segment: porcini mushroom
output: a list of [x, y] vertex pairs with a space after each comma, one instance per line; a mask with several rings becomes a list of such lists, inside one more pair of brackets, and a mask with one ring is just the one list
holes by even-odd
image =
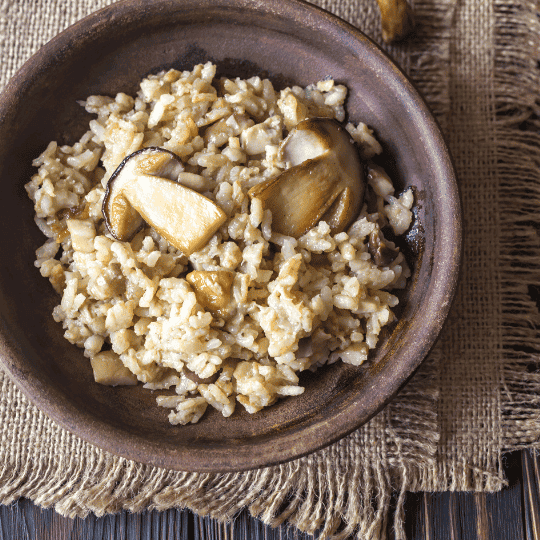
[[381, 15], [382, 34], [383, 40], [387, 43], [391, 43], [403, 39], [413, 31], [414, 27], [414, 16], [412, 8], [406, 0], [377, 0]]
[[337, 121], [325, 118], [316, 118], [302, 121], [294, 128], [283, 142], [280, 151], [282, 159], [292, 166], [277, 177], [258, 184], [249, 190], [250, 196], [261, 200], [265, 209], [270, 209], [272, 213], [272, 229], [276, 232], [297, 238], [301, 236], [322, 219], [328, 223], [334, 233], [344, 230], [358, 214], [362, 204], [365, 186], [363, 167], [356, 148], [348, 133]]
[[231, 289], [234, 279], [234, 273], [229, 271], [221, 270], [215, 271], [193, 271], [186, 275], [186, 279], [194, 289], [198, 302], [206, 309], [219, 315], [223, 315], [229, 302]]
[[226, 219], [226, 214], [213, 201], [176, 181], [183, 168], [181, 161], [174, 153], [160, 148], [150, 147], [136, 152], [125, 158], [110, 178], [108, 182], [103, 204], [103, 213], [108, 230], [115, 239], [128, 242], [141, 227], [145, 221], [174, 246], [188, 256], [203, 247]]

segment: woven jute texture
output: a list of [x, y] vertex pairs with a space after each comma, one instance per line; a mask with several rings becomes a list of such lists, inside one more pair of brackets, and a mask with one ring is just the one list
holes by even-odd
[[[501, 462], [503, 452], [540, 445], [540, 375], [534, 371], [540, 355], [538, 308], [529, 293], [540, 285], [539, 205], [540, 201], [540, 78], [537, 63], [540, 52], [539, 4], [533, 0], [415, 0], [417, 36], [388, 50], [421, 90], [441, 124], [454, 157], [463, 201], [465, 234], [463, 270], [455, 304], [437, 346], [417, 374], [394, 401], [364, 427], [329, 448], [287, 464], [239, 474], [194, 474], [162, 470], [114, 457], [72, 436], [34, 408], [9, 380], [0, 372], [0, 501], [5, 504], [23, 496], [68, 516], [100, 515], [125, 509], [188, 507], [198, 513], [226, 520], [245, 507], [265, 522], [274, 525], [286, 521], [310, 533], [320, 530], [323, 537], [375, 539], [383, 536], [387, 527], [394, 527], [397, 540], [404, 538], [402, 505], [405, 491], [463, 490], [496, 491], [505, 485]], [[0, 86], [4, 86], [11, 75], [35, 50], [69, 24], [108, 4], [110, 0], [0, 0]], [[319, 0], [317, 4], [351, 22], [380, 42], [379, 20], [375, 0]], [[397, 509], [393, 523], [387, 524], [391, 494], [397, 493]]]

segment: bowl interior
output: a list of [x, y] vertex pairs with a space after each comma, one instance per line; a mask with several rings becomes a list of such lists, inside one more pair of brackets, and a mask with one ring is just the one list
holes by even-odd
[[[215, 471], [246, 469], [292, 459], [338, 439], [369, 419], [397, 392], [431, 348], [446, 316], [455, 285], [459, 256], [459, 207], [452, 167], [442, 137], [422, 100], [397, 68], [365, 37], [341, 21], [302, 2], [194, 1], [159, 0], [151, 3], [125, 2], [109, 7], [73, 26], [38, 52], [13, 79], [0, 100], [0, 147], [1, 217], [4, 233], [0, 238], [4, 261], [0, 269], [0, 357], [13, 379], [38, 406], [72, 432], [110, 451], [139, 461], [182, 470]], [[372, 355], [369, 368], [357, 369], [339, 363], [301, 377], [307, 391], [300, 397], [285, 399], [253, 416], [239, 407], [229, 420], [210, 410], [198, 424], [172, 428], [167, 421], [168, 410], [156, 407], [154, 394], [140, 387], [114, 388], [94, 384], [91, 368], [81, 350], [65, 341], [51, 313], [59, 298], [33, 264], [35, 250], [45, 240], [34, 224], [32, 206], [23, 187], [33, 173], [31, 162], [51, 140], [72, 144], [85, 130], [90, 118], [76, 102], [92, 94], [134, 93], [142, 76], [168, 68], [186, 69], [209, 59], [217, 64], [220, 76], [267, 76], [279, 87], [290, 84], [307, 85], [328, 76], [348, 86], [350, 95], [347, 106], [349, 118], [372, 126], [385, 149], [384, 164], [400, 188], [415, 186], [417, 197], [417, 227], [404, 248], [414, 270], [410, 285], [402, 297], [400, 320]]]

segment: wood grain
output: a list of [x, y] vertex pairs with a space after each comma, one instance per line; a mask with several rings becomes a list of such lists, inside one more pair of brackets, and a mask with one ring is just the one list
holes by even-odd
[[525, 538], [528, 540], [540, 540], [540, 523], [539, 500], [539, 489], [540, 485], [538, 456], [532, 451], [523, 451], [522, 456], [522, 470], [523, 484], [522, 488], [524, 520], [525, 526]]
[[[489, 494], [477, 493], [417, 493], [407, 495], [405, 531], [408, 540], [540, 540], [540, 463], [534, 451], [524, 451], [511, 454], [505, 458], [504, 466], [509, 485], [501, 492]], [[0, 540], [313, 540], [312, 536], [304, 534], [289, 525], [273, 529], [252, 518], [247, 511], [240, 513], [232, 523], [225, 525], [211, 519], [196, 516], [188, 510], [174, 509], [162, 512], [150, 511], [134, 514], [123, 512], [98, 518], [92, 514], [84, 519], [70, 519], [62, 517], [51, 509], [42, 509], [24, 498], [10, 506], [0, 506]], [[388, 540], [393, 540], [395, 534], [390, 530]]]

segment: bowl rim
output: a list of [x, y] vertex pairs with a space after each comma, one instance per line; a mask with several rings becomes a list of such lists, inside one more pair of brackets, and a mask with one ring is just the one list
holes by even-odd
[[[338, 412], [331, 420], [305, 426], [301, 434], [297, 431], [257, 442], [260, 451], [253, 455], [253, 445], [239, 445], [234, 449], [235, 459], [229, 461], [220, 448], [209, 448], [205, 460], [190, 456], [188, 451], [180, 460], [177, 453], [167, 451], [156, 454], [154, 447], [139, 437], [119, 430], [96, 420], [89, 414], [78, 409], [56, 389], [51, 390], [38, 379], [27, 366], [21, 366], [18, 359], [24, 354], [4, 331], [4, 324], [0, 318], [0, 362], [20, 390], [42, 411], [67, 430], [106, 451], [136, 461], [175, 470], [214, 472], [249, 470], [292, 460], [320, 449], [348, 435], [379, 412], [411, 377], [434, 345], [450, 309], [456, 288], [461, 261], [462, 241], [461, 207], [453, 162], [439, 126], [424, 99], [406, 75], [376, 43], [352, 25], [323, 9], [302, 0], [182, 0], [182, 9], [200, 9], [205, 5], [216, 8], [232, 7], [275, 13], [291, 18], [297, 10], [308, 14], [350, 40], [361, 43], [374, 57], [384, 71], [392, 70], [395, 84], [399, 84], [404, 99], [419, 107], [425, 131], [429, 133], [434, 146], [439, 150], [437, 168], [447, 181], [444, 186], [445, 212], [437, 218], [448, 224], [448, 233], [442, 240], [443, 246], [432, 274], [436, 280], [424, 310], [424, 317], [435, 321], [430, 332], [410, 347], [407, 361], [395, 366], [393, 380], [383, 380], [384, 374], [376, 375], [373, 384], [384, 383], [385, 395], [369, 403], [359, 400]], [[114, 17], [119, 6], [140, 14], [150, 6], [137, 0], [123, 0], [90, 14], [61, 32], [37, 51], [13, 76], [0, 96], [0, 117], [7, 108], [15, 106], [15, 100], [44, 61], [53, 57], [83, 35], [88, 36]], [[155, 0], [152, 4], [153, 10], [179, 3], [176, 0]], [[275, 458], [269, 462], [264, 455], [271, 455]], [[319, 446], [312, 441], [321, 441]]]

